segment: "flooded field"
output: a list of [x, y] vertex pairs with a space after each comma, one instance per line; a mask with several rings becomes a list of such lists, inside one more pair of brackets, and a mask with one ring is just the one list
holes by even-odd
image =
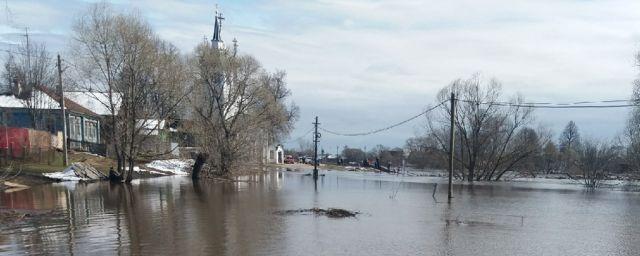
[[[137, 180], [132, 185], [114, 185], [107, 183], [65, 183], [46, 185], [0, 196], [0, 208], [46, 210], [45, 214], [0, 226], [0, 255], [22, 254], [101, 255], [105, 254], [184, 255], [636, 255], [640, 250], [640, 193], [605, 190], [586, 192], [578, 185], [523, 182], [465, 185], [456, 185], [452, 204], [447, 204], [445, 179], [366, 173], [327, 172], [314, 184], [312, 178], [301, 173], [273, 171], [262, 175], [248, 178], [248, 182], [234, 183], [203, 181], [195, 184], [187, 177], [171, 177]], [[356, 217], [338, 218], [308, 214], [276, 214], [288, 210], [314, 208], [341, 208], [361, 212]]]

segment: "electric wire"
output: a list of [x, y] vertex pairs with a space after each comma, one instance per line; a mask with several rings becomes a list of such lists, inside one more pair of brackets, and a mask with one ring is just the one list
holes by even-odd
[[[524, 103], [502, 102], [497, 101], [493, 102], [480, 102], [462, 99], [455, 99], [458, 101], [473, 104], [488, 105], [499, 106], [512, 107], [535, 108], [560, 109], [569, 109], [592, 108], [623, 108], [639, 106], [639, 105], [630, 100], [616, 100], [594, 101], [585, 101], [569, 103]], [[628, 102], [628, 104], [620, 104], [602, 105], [602, 103], [620, 103], [623, 102]], [[582, 105], [584, 104], [592, 104], [590, 105]]]
[[312, 128], [310, 129], [302, 135], [298, 137], [295, 137], [295, 139], [291, 139], [284, 142], [285, 143], [287, 143], [295, 141], [302, 139], [314, 130], [314, 127], [310, 127]]
[[[640, 106], [640, 105], [631, 100], [611, 100], [589, 101], [579, 101], [568, 103], [535, 102], [520, 103], [506, 102], [480, 102], [462, 99], [454, 99], [456, 101], [474, 104], [499, 106], [510, 107], [537, 108], [556, 109], [572, 109], [591, 108], [589, 109], [598, 108], [623, 108]], [[334, 131], [320, 126], [318, 129], [333, 135], [342, 136], [364, 136], [373, 134], [392, 129], [411, 121], [436, 109], [448, 101], [448, 99], [418, 114], [400, 122], [378, 129], [364, 132], [352, 133], [346, 133]], [[605, 105], [608, 103], [628, 103], [626, 104], [613, 104]]]
[[399, 126], [411, 121], [432, 111], [441, 106], [446, 102], [449, 100], [446, 100], [420, 113], [409, 118], [394, 124], [381, 128], [378, 129], [365, 132], [353, 133], [343, 133], [334, 131], [321, 127], [317, 128], [319, 129], [330, 134], [340, 136], [364, 136], [374, 134], [388, 130], [392, 129]]

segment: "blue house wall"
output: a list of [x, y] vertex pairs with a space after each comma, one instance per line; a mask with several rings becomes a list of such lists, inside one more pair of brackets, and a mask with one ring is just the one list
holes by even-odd
[[[31, 128], [33, 129], [47, 131], [56, 136], [58, 132], [63, 132], [64, 129], [61, 109], [49, 109], [37, 110], [39, 114], [35, 124], [34, 123], [29, 109], [25, 108], [0, 108], [0, 125], [4, 126], [22, 128]], [[98, 118], [84, 114], [67, 110], [67, 121], [69, 116], [81, 117], [81, 123], [80, 127], [82, 136], [80, 140], [73, 139], [72, 136], [68, 136], [68, 144], [71, 149], [75, 149], [92, 152], [98, 154], [106, 154], [106, 147], [100, 143], [100, 121]], [[95, 133], [96, 135], [96, 142], [90, 142], [84, 137], [87, 132], [85, 125], [85, 120], [89, 120], [97, 122]], [[71, 123], [67, 122], [67, 135], [70, 135], [70, 128]]]

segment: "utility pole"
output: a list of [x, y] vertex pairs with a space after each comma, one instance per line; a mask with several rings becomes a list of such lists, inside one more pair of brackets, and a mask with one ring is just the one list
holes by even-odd
[[27, 57], [27, 80], [25, 86], [30, 86], [31, 80], [31, 53], [29, 37], [28, 30], [30, 28], [26, 27], [25, 28], [26, 45]]
[[67, 137], [67, 125], [65, 103], [64, 92], [62, 84], [62, 74], [61, 59], [59, 53], [57, 56], [58, 79], [58, 87], [60, 94], [60, 102], [59, 102], [61, 110], [62, 115], [63, 127], [63, 165], [66, 166], [68, 165], [68, 160]]
[[455, 95], [452, 91], [450, 101], [450, 131], [449, 150], [450, 148], [449, 157], [449, 167], [448, 190], [448, 197], [449, 203], [453, 197], [452, 194], [452, 180], [454, 165], [454, 146], [455, 124]]
[[316, 115], [314, 125], [314, 163], [313, 176], [314, 180], [317, 180], [318, 176], [318, 168], [317, 170], [318, 162], [318, 145], [317, 145], [321, 136], [318, 132], [318, 128], [319, 122], [318, 123], [318, 118]]

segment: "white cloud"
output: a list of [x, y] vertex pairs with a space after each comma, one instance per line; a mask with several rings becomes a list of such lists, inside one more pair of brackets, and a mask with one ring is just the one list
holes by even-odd
[[[502, 80], [506, 94], [520, 93], [533, 101], [571, 101], [627, 98], [631, 91], [631, 82], [638, 72], [633, 56], [640, 48], [640, 17], [635, 10], [640, 10], [640, 1], [451, 1], [447, 2], [410, 0], [397, 1], [333, 0], [303, 1], [256, 1], [223, 1], [219, 3], [227, 18], [223, 30], [223, 37], [228, 42], [237, 36], [241, 51], [253, 54], [270, 70], [283, 69], [287, 71], [294, 99], [302, 109], [301, 119], [294, 136], [306, 131], [314, 116], [318, 115], [327, 128], [348, 131], [370, 130], [410, 116], [434, 102], [437, 91], [454, 79], [478, 72]], [[207, 1], [144, 1], [119, 1], [123, 8], [137, 8], [152, 24], [161, 36], [188, 52], [207, 35], [211, 35], [214, 5]], [[72, 16], [68, 10], [71, 5], [84, 6], [73, 1], [62, 5], [45, 1], [13, 2], [11, 10], [34, 30], [53, 37], [69, 30]], [[538, 120], [557, 130], [572, 118], [589, 134], [602, 137], [615, 135], [624, 124], [626, 112], [618, 110], [599, 111], [597, 115], [573, 110], [568, 112], [538, 111]], [[358, 146], [379, 144], [402, 145], [420, 121], [378, 136], [342, 139], [325, 135], [323, 143], [327, 148], [347, 144]], [[0, 26], [0, 39], [5, 40], [6, 31]]]

